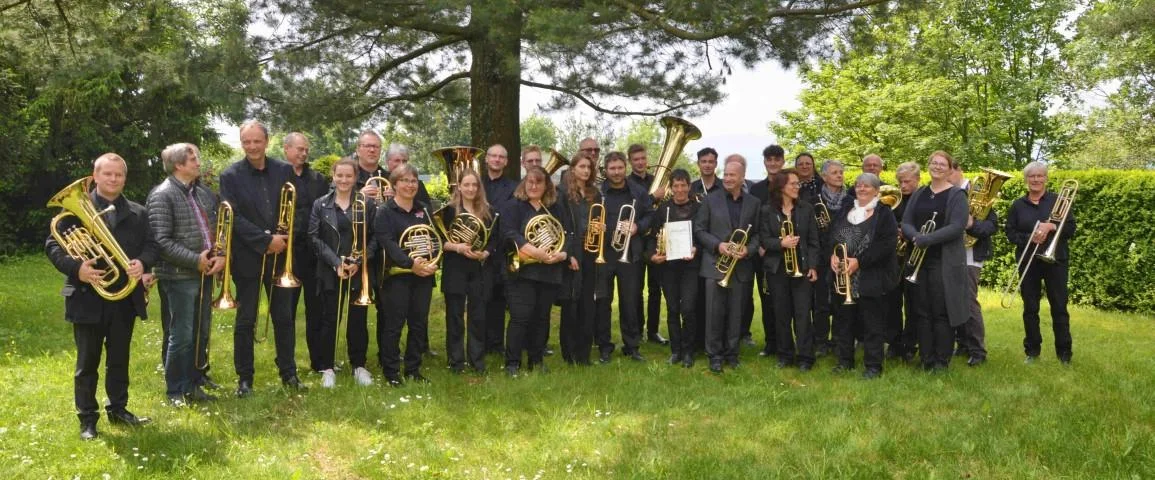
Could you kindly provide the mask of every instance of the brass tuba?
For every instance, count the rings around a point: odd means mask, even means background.
[[[63,210],[51,220],[50,229],[51,235],[70,256],[81,262],[96,260],[106,266],[104,276],[91,286],[102,298],[112,301],[120,300],[130,295],[138,283],[138,279],[127,276],[130,260],[118,243],[101,216],[116,209],[112,204],[103,210],[97,211],[90,197],[90,188],[93,181],[93,177],[85,177],[74,182],[54,195],[46,205],[51,208],[59,206]],[[81,225],[73,226],[62,232],[58,229],[58,222],[69,216],[75,216]],[[120,280],[123,274],[127,283],[117,290],[111,290]]]
[[[431,224],[417,224],[404,229],[397,242],[410,259],[425,258],[429,263],[436,264],[440,261],[443,250],[442,239]],[[413,269],[394,266],[388,269],[390,275],[413,273]],[[429,217],[427,210],[425,215]]]
[[[589,210],[586,236],[584,242],[584,251],[592,253],[598,253],[595,264],[605,264],[603,248],[603,243],[605,231],[605,208],[603,203],[594,203],[590,205]]]
[[[986,218],[998,197],[1001,186],[1013,175],[992,168],[982,167],[983,174],[975,177],[971,182],[968,189],[968,204],[969,213],[977,222]],[[969,248],[975,245],[978,239],[968,234],[965,237],[965,246]]]
[[[736,244],[737,247],[732,246],[725,254],[719,255],[715,265],[716,269],[725,275],[718,283],[718,285],[724,288],[728,288],[730,279],[740,260],[736,255],[741,248],[746,246],[749,238],[749,231],[753,225],[749,225],[744,229],[738,229],[734,231],[728,239],[728,243]]]
[[[564,228],[558,220],[549,213],[531,218],[525,227],[524,236],[527,242],[535,247],[542,248],[553,254],[560,252],[564,246],[565,238]],[[515,273],[519,271],[522,265],[537,263],[539,261],[531,257],[522,259],[516,246],[508,253],[508,271]]]
[[[445,172],[450,193],[454,192],[464,172],[470,169],[476,172],[480,172],[480,159],[486,152],[479,148],[468,146],[453,146],[436,149],[431,154],[445,165]]]
[[[567,158],[563,156],[555,149],[550,149],[550,157],[543,167],[548,177],[551,176],[563,167],[568,164]]]
[[[671,196],[669,188],[673,168],[687,143],[702,137],[700,129],[693,124],[683,119],[667,115],[660,120],[661,125],[666,128],[667,135],[661,154],[656,164],[651,166],[654,170],[654,177],[648,192],[653,199],[655,208],[662,200]],[[665,198],[655,198],[656,191],[666,189]]]

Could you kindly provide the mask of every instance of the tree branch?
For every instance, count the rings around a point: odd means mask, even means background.
[[[385,64],[376,69],[374,73],[365,83],[362,89],[365,93],[385,74],[401,65],[425,54],[454,44],[464,40],[462,38],[454,36],[449,36],[420,47]]]
[[[347,33],[355,29],[352,27],[346,27],[331,33],[309,41],[288,48],[277,52],[277,53],[286,52],[291,52],[303,50],[310,47]],[[257,60],[259,64],[263,64],[273,59],[277,55],[275,53]]]
[[[658,111],[636,111],[616,110],[600,106],[581,93],[574,90],[554,85],[535,82],[529,80],[521,79],[520,83],[527,86],[560,92],[573,97],[579,100],[598,112],[617,115],[656,116],[672,112],[687,107],[703,103],[701,102],[690,102],[677,105]]]
[[[702,32],[696,32],[677,27],[664,15],[658,12],[641,7],[628,0],[616,0],[615,2],[621,7],[656,26],[664,32],[679,39],[693,41],[705,41],[738,34],[743,32],[759,23],[775,18],[806,16],[823,16],[832,15],[884,3],[890,0],[862,0],[843,5],[811,8],[778,8],[767,11],[765,15],[751,16],[728,28],[714,31]]]
[[[31,3],[31,0],[20,0],[13,3],[0,7],[0,14],[10,9],[26,4]]]
[[[60,2],[60,0],[55,0],[54,4],[59,14],[65,25],[70,52],[75,56],[76,54],[73,41],[74,29],[64,10],[63,6]]]
[[[446,77],[422,90],[410,93],[397,95],[380,99],[376,102],[366,108],[354,113],[353,118],[362,117],[383,106],[386,104],[398,101],[414,101],[426,98],[436,93],[454,81],[471,77],[469,72],[459,72]]]

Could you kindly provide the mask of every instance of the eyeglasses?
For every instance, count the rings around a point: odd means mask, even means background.
[[[795,181],[794,182],[790,182],[786,184],[789,186],[795,187],[799,187],[801,186],[801,182]]]
[[[380,149],[382,145],[374,144],[361,144],[360,147],[368,149]]]
[[[581,148],[580,151],[585,152],[591,152],[596,153],[600,152],[601,149],[598,147],[593,147],[591,148]]]
[[[398,179],[395,183],[402,184],[400,183],[410,184],[414,184],[418,183],[418,180],[414,178],[400,178],[402,179]]]

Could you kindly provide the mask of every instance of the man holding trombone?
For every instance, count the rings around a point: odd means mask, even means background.
[[[169,307],[169,318],[162,319],[170,328],[165,365],[166,396],[173,405],[215,400],[201,388],[207,366],[215,275],[225,267],[226,256],[213,254],[214,249],[226,247],[217,244],[218,202],[216,194],[199,182],[200,168],[198,146],[188,143],[178,143],[166,147],[161,154],[162,165],[169,176],[150,193],[147,203],[150,224],[159,247],[160,260],[155,271]]]
[[[1069,364],[1072,356],[1072,340],[1069,327],[1069,314],[1067,309],[1069,241],[1075,234],[1076,224],[1072,208],[1079,182],[1072,180],[1064,182],[1058,194],[1046,190],[1048,175],[1046,164],[1035,160],[1022,169],[1028,193],[1013,202],[1009,210],[1005,230],[1008,240],[1015,245],[1019,265],[1017,278],[1008,288],[1003,301],[1004,307],[1009,306],[1015,288],[1021,288],[1020,294],[1023,302],[1023,321],[1025,330],[1024,347],[1027,363],[1033,363],[1040,354],[1042,341],[1040,329],[1039,306],[1044,282],[1050,307],[1056,354],[1062,364]]]

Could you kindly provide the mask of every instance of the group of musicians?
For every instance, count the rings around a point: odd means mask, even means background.
[[[114,266],[78,255],[55,233],[46,241],[46,252],[65,280],[66,319],[73,324],[76,346],[75,399],[83,439],[94,438],[99,411],[95,393],[102,350],[106,350],[107,414],[111,422],[137,426],[150,420],[128,412],[128,350],[136,317],[144,318],[148,286],[159,284],[165,339],[162,355],[168,400],[177,405],[215,400],[208,362],[213,308],[236,308],[233,351],[237,397],[249,397],[254,389],[254,346],[272,325],[278,373],[286,388],[304,390],[295,359],[295,322],[298,299],[303,296],[310,369],[320,374],[322,387],[335,387],[342,345],[355,383],[369,386],[367,305],[376,304],[378,359],[386,383],[427,382],[421,366],[429,351],[429,312],[439,271],[446,321],[445,357],[450,370],[486,372],[487,353],[501,353],[507,375],[546,369],[551,311],[560,305],[559,347],[565,363],[583,365],[612,362],[612,308],[616,297],[622,355],[641,362],[640,342],[669,343],[671,364],[693,367],[696,352],[704,352],[712,373],[739,366],[739,347],[749,344],[754,298],[760,298],[765,342],[759,356],[776,357],[778,367],[811,370],[819,356],[834,353],[837,373],[854,369],[856,345],[863,348],[864,378],[878,378],[888,355],[940,372],[960,353],[971,367],[986,362],[982,314],[976,297],[979,274],[998,221],[993,211],[975,219],[968,208],[967,183],[959,163],[941,150],[928,157],[930,183],[920,187],[920,164],[910,161],[897,167],[897,187],[882,184],[883,159],[867,155],[858,178],[845,185],[842,163],[800,155],[785,169],[785,150],[774,144],[763,150],[766,179],[746,181],[747,159],[734,153],[721,161],[712,147],[695,153],[701,179],[673,169],[666,184],[654,189],[644,146],[601,155],[596,139],[584,139],[556,185],[542,165],[542,149],[525,147],[521,182],[506,176],[508,153],[502,145],[489,146],[475,170],[459,171],[448,203],[436,212],[404,146],[391,145],[381,166],[382,137],[371,130],[359,135],[355,155],[337,161],[327,173],[309,169],[307,137],[295,132],[284,137],[285,162],[267,157],[269,130],[256,121],[239,128],[244,157],[221,172],[218,195],[202,183],[198,148],[185,142],[167,147],[160,156],[168,177],[149,194],[145,207],[121,196],[128,168],[121,157],[109,153],[95,160],[89,199],[130,262],[112,284],[128,293],[113,298],[98,289]],[[1047,165],[1034,161],[1023,170],[1028,193],[1013,202],[1003,231],[1019,252],[1055,242],[1054,263],[1027,264],[1021,275],[1027,362],[1040,355],[1039,302],[1045,283],[1059,360],[1070,363],[1071,345],[1067,311],[1067,242],[1076,227],[1069,209],[1063,222],[1051,222],[1057,194],[1046,190]],[[668,222],[691,222],[690,256],[667,258],[666,227]],[[484,225],[469,236],[445,227],[465,221]],[[661,298],[665,299],[668,340],[658,333]],[[231,278],[214,301],[214,278]],[[79,224],[65,217],[59,228]],[[258,329],[261,312],[269,319]]]

